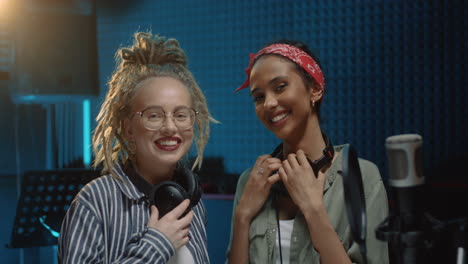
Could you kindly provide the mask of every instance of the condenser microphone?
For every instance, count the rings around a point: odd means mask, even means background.
[[[424,229],[424,211],[422,199],[423,189],[425,181],[422,168],[422,136],[414,134],[404,134],[392,136],[387,138],[385,143],[389,164],[389,184],[394,203],[390,208],[390,217],[387,218],[389,222],[378,227],[377,232],[377,237],[382,240],[382,237],[389,241],[389,250],[394,252],[397,258],[395,263],[402,264],[412,264],[427,263],[427,258],[426,235]]]
[[[422,166],[422,136],[415,134],[402,134],[388,137],[385,144],[389,163],[389,183],[394,201],[394,213],[399,217],[400,223],[401,231],[408,231],[420,228],[422,219],[423,207],[421,202],[422,198],[422,191],[425,181]]]

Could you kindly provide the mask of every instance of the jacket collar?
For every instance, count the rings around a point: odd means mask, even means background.
[[[341,145],[337,146],[334,146],[335,154],[336,158],[335,159],[328,170],[325,172],[326,178],[324,185],[324,193],[331,187],[336,178],[338,174],[341,174],[342,170],[342,158],[341,151],[345,145]]]
[[[127,174],[124,172],[122,164],[118,163],[118,165],[117,163],[113,169],[113,170],[120,178],[121,179],[116,179],[114,178],[117,185],[125,196],[130,199],[134,200],[138,200],[142,199],[146,197],[144,193],[139,190],[132,182]]]

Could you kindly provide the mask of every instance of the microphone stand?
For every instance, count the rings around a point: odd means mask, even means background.
[[[466,262],[465,245],[465,241],[464,236],[465,238],[466,227],[468,224],[468,218],[459,218],[455,219],[449,220],[443,223],[441,229],[445,231],[445,230],[449,229],[453,233],[454,243],[454,244],[456,248],[456,264],[465,264]]]
[[[453,233],[455,245],[457,251],[456,264],[465,264],[466,260],[464,244],[464,236],[468,222],[468,218],[454,219],[443,222],[434,218],[429,214],[424,214],[422,228],[415,230],[402,230],[398,216],[388,216],[376,229],[376,237],[380,240],[389,242],[389,249],[398,249],[399,252],[396,264],[411,264],[428,263],[429,249],[433,248],[439,234],[449,232]]]
[[[457,253],[456,264],[465,264],[466,262],[466,257],[464,245],[465,241],[464,242],[464,237],[466,221],[462,222],[464,223],[459,223],[458,226],[457,231],[458,231],[455,235],[455,244],[457,248]]]

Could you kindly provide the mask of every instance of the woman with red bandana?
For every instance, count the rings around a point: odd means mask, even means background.
[[[239,178],[234,203],[231,237],[228,253],[228,263],[388,263],[388,254],[387,243],[375,239],[375,227],[384,220],[388,213],[387,196],[378,168],[371,162],[359,159],[364,188],[367,217],[367,256],[364,261],[357,242],[353,240],[346,212],[343,189],[343,182],[339,174],[341,170],[341,152],[343,146],[332,146],[330,141],[320,128],[319,112],[325,89],[325,79],[317,59],[302,42],[281,41],[267,46],[251,56],[251,60],[246,70],[247,80],[237,91],[250,86],[250,92],[258,119],[283,142],[272,154],[259,156],[253,167],[245,171]]]

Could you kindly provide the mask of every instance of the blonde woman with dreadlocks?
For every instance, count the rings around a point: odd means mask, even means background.
[[[203,153],[209,134],[209,121],[216,122],[209,113],[204,95],[187,67],[187,58],[176,40],[141,32],[136,34],[133,46],[119,49],[117,53],[118,66],[109,83],[109,89],[97,118],[98,123],[93,138],[93,147],[95,154],[95,166],[102,166],[104,175],[87,184],[74,199],[63,222],[59,239],[59,263],[209,263],[207,248],[206,226],[207,218],[204,206],[200,200],[201,192],[195,175],[181,161],[190,150],[193,139],[196,144],[198,155],[192,167],[201,166]]]

